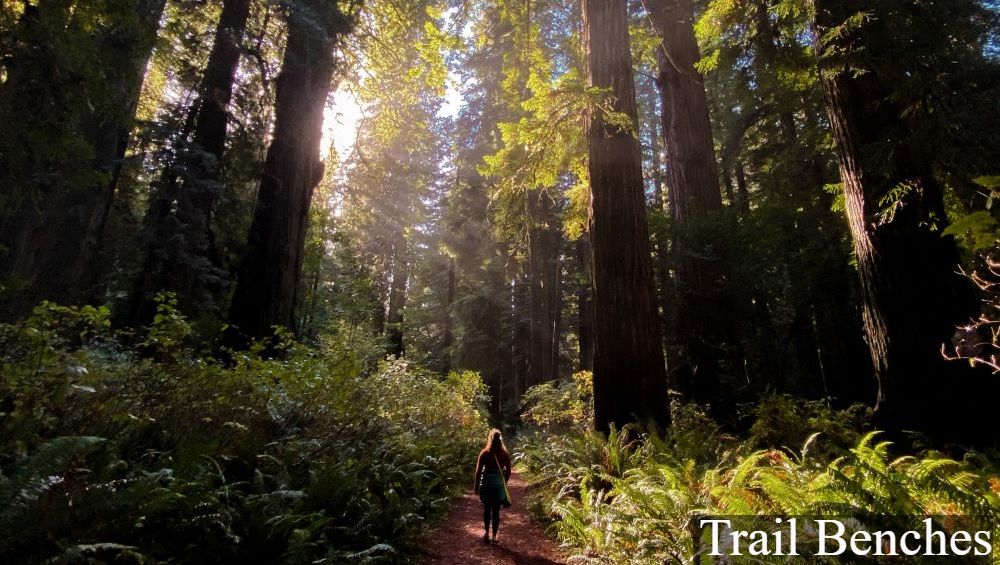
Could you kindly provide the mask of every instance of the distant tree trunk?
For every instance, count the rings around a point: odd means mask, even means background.
[[[241,54],[241,43],[250,13],[251,0],[225,0],[202,84],[194,134],[194,150],[200,153],[194,156],[193,169],[178,197],[177,218],[185,233],[187,257],[168,266],[168,271],[174,271],[175,286],[182,304],[190,308],[199,305],[213,304],[222,287],[218,282],[211,282],[222,274],[221,259],[217,251],[211,226],[211,219],[215,204],[222,189],[222,171],[229,119],[229,105],[232,95],[236,72]]]
[[[633,132],[608,123],[595,111],[587,116],[589,171],[591,187],[590,225],[594,293],[595,335],[594,384],[595,428],[606,433],[612,424],[620,427],[628,423],[652,421],[665,428],[670,422],[665,370],[652,269],[639,144]],[[610,89],[612,109],[628,116],[637,130],[637,115],[625,0],[582,0],[583,39],[589,86]]]
[[[738,359],[740,313],[731,289],[731,276],[723,259],[706,251],[707,245],[700,234],[722,211],[722,197],[717,173],[707,99],[702,78],[694,66],[700,57],[694,31],[694,0],[653,0],[651,6],[654,21],[663,38],[662,48],[658,50],[659,62],[658,86],[662,103],[662,126],[667,157],[667,183],[676,234],[674,246],[677,303],[672,314],[677,317],[680,357],[676,375],[683,391],[701,402],[711,402],[718,409],[723,374],[733,370]]]
[[[563,276],[563,265],[562,258],[563,238],[560,230],[554,229],[552,235],[554,252],[549,256],[547,291],[548,289],[549,316],[548,320],[550,339],[549,353],[550,357],[549,366],[549,380],[555,380],[559,378],[560,362],[560,353],[562,336]]]
[[[576,256],[580,271],[580,280],[577,293],[578,307],[578,338],[579,352],[578,371],[593,371],[594,363],[594,332],[592,288],[592,281],[590,265],[590,258],[591,254],[589,233],[585,233],[576,241]]]
[[[527,360],[527,370],[525,384],[526,389],[541,383],[545,380],[547,349],[550,342],[547,333],[547,312],[545,306],[544,277],[545,238],[540,228],[532,226],[528,231],[527,275],[529,306],[528,313],[529,317],[530,337],[528,341]],[[537,222],[538,210],[537,196],[532,191],[527,197],[527,208],[529,221]]]
[[[677,330],[677,320],[672,308],[676,289],[671,271],[670,238],[666,224],[662,222],[653,226],[653,239],[655,246],[655,255],[654,270],[656,281],[659,283],[657,297],[663,330],[664,344],[667,353],[668,368],[676,356]],[[651,130],[652,158],[653,204],[658,214],[666,214],[668,204],[666,195],[663,189],[664,177],[661,153],[662,147],[662,139],[658,122],[654,119],[649,125]]]
[[[18,49],[6,63],[8,77],[0,95],[0,121],[18,154],[0,155],[0,183],[12,194],[0,219],[0,278],[21,289],[3,299],[0,318],[9,319],[25,314],[37,301],[48,299],[77,305],[103,295],[98,275],[102,262],[97,259],[102,232],[113,199],[115,182],[124,157],[148,60],[151,54],[165,0],[134,0],[108,11],[104,27],[91,33],[92,43],[85,46],[104,66],[101,81],[74,82],[76,69],[68,68],[55,49],[86,36],[79,27],[91,24],[77,22],[68,2],[43,2],[36,6],[27,6],[16,31]],[[40,128],[48,130],[44,135],[60,137],[64,146],[87,155],[86,160],[75,154],[67,160],[58,152],[51,154],[51,146],[38,146],[37,140],[24,138]],[[67,106],[63,99],[76,97],[71,88],[93,93],[101,100]]]
[[[969,284],[956,273],[959,257],[954,241],[929,227],[945,218],[942,188],[930,171],[930,156],[909,138],[909,127],[891,96],[894,84],[877,69],[863,68],[860,74],[851,56],[857,48],[870,48],[893,38],[887,37],[882,26],[886,18],[897,17],[876,3],[873,17],[855,30],[841,27],[852,15],[874,9],[864,0],[815,0],[814,37],[830,124],[834,136],[860,282],[865,333],[877,376],[878,389],[876,409],[881,425],[893,432],[909,429],[967,438],[984,433],[987,427],[967,424],[979,411],[970,409],[977,395],[968,395],[973,378],[968,369],[942,360],[939,349],[953,335],[955,325],[963,323],[979,310]],[[880,216],[883,198],[899,187],[905,187],[890,219]],[[873,145],[892,141],[894,150],[880,162],[870,158]],[[828,33],[837,27],[842,30],[836,34]]]
[[[449,258],[447,270],[447,285],[444,304],[444,321],[445,325],[443,333],[442,343],[444,363],[444,372],[447,373],[452,370],[452,360],[453,354],[452,350],[454,343],[454,327],[452,307],[455,302],[457,286],[456,267],[454,258]]]
[[[561,238],[553,202],[550,196],[541,190],[528,192],[526,207],[529,219],[533,224],[529,231],[528,258],[531,306],[531,353],[529,359],[527,387],[557,379],[559,301],[561,292],[559,275],[561,267],[559,257]]]
[[[177,293],[180,310],[190,315],[209,313],[220,314],[218,301],[228,278],[216,249],[211,226],[211,218],[215,203],[223,187],[222,169],[229,116],[228,110],[241,53],[240,43],[244,35],[250,11],[250,0],[225,0],[216,29],[214,42],[199,89],[199,95],[178,137],[181,148],[177,156],[166,163],[158,181],[154,185],[154,196],[143,223],[149,239],[148,250],[144,266],[133,285],[125,318],[129,324],[148,324],[155,313],[154,295],[163,289]],[[182,179],[178,174],[179,170],[185,171]],[[193,144],[188,141],[193,131]]]
[[[512,284],[512,306],[511,311],[513,334],[511,346],[513,369],[513,383],[514,397],[519,400],[528,387],[528,370],[531,341],[530,286],[524,273],[516,273],[511,276]]]
[[[738,213],[744,217],[749,215],[750,209],[749,204],[750,200],[746,176],[745,166],[741,160],[737,160],[735,167],[735,179],[737,188],[736,195],[736,205]]]
[[[324,0],[301,0],[289,6],[288,38],[281,72],[277,82],[275,109],[275,129],[265,163],[249,236],[248,253],[241,266],[230,312],[230,321],[250,338],[262,338],[271,334],[273,325],[282,325],[294,331],[294,315],[302,263],[306,221],[313,191],[323,176],[320,148],[324,110],[336,64],[334,50],[341,37],[351,29],[351,21],[340,11],[337,3]]]
[[[387,326],[386,334],[388,339],[391,354],[398,356],[404,355],[403,317],[409,273],[408,267],[405,241],[400,241],[393,258],[392,279],[390,286],[388,308],[386,320]]]

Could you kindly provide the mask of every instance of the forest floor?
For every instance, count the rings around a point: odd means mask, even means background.
[[[548,537],[540,526],[530,520],[526,506],[528,487],[515,471],[508,484],[514,504],[509,508],[501,510],[501,521],[497,545],[482,542],[483,524],[482,505],[476,495],[468,492],[455,502],[449,515],[428,540],[425,549],[427,555],[423,565],[481,564],[486,565],[558,565],[564,563],[557,551],[555,542]]]

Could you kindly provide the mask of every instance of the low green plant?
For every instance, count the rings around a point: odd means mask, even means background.
[[[476,373],[433,374],[394,357],[371,364],[369,354],[332,337],[316,348],[305,347],[280,336],[284,358],[267,360],[252,354],[236,354],[227,366],[200,355],[190,343],[187,323],[166,299],[145,335],[128,336],[146,355],[132,354],[110,327],[106,310],[42,305],[25,322],[0,329],[0,552],[9,563],[58,562],[192,563],[246,561],[276,563],[408,562],[426,522],[442,514],[456,487],[466,485],[467,461],[485,434],[485,387]]]
[[[757,448],[764,439],[760,434],[742,442],[725,434],[696,406],[674,403],[674,426],[662,436],[613,429],[607,437],[582,429],[554,432],[538,426],[522,434],[516,456],[535,486],[536,504],[576,563],[690,563],[706,549],[693,527],[701,516],[789,517],[794,516],[853,517],[861,522],[894,519],[896,527],[922,528],[921,519],[931,515],[940,529],[986,529],[1000,534],[1000,478],[989,458],[980,453],[960,462],[931,451],[900,457],[891,456],[891,446],[874,431],[862,433],[833,426],[834,438],[815,432],[793,449],[772,446]],[[808,403],[801,407],[778,396],[761,410],[761,422],[773,423],[776,409],[784,419],[794,415],[802,426],[820,426],[835,413]],[[845,447],[838,444],[847,437],[853,438]]]
[[[539,384],[528,389],[522,399],[521,422],[530,426],[544,427],[550,430],[561,429],[587,429],[591,427],[593,410],[593,393],[592,372],[582,371],[574,374],[570,380],[562,382],[556,381]]]
[[[865,429],[869,430],[873,415],[871,408],[856,403],[845,410],[835,410],[827,400],[800,399],[786,394],[773,394],[763,398],[755,407],[755,419],[750,429],[750,441],[756,447],[776,446],[789,447],[802,445],[813,434],[822,432],[824,440],[821,448],[829,455],[837,455],[856,444]]]

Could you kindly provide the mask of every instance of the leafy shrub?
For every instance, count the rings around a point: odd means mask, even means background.
[[[824,438],[823,447],[828,454],[839,454],[845,449],[852,447],[860,438],[863,430],[870,427],[873,416],[870,408],[856,403],[845,410],[834,410],[826,401],[802,399],[782,394],[774,394],[764,398],[756,408],[756,418],[750,430],[751,441],[756,447],[775,446],[796,446],[804,444],[811,435],[822,432]]]
[[[934,516],[938,529],[986,529],[1000,533],[1000,479],[990,456],[972,453],[963,463],[929,451],[918,456],[890,457],[890,443],[879,440],[877,431],[859,435],[852,426],[860,425],[866,415],[857,409],[843,413],[831,410],[823,403],[804,402],[775,396],[762,405],[753,438],[742,442],[725,434],[696,405],[673,403],[674,426],[662,437],[647,434],[634,441],[637,433],[612,430],[608,437],[580,428],[567,432],[537,426],[522,434],[515,456],[535,485],[537,511],[552,522],[552,528],[577,563],[691,563],[705,546],[697,544],[692,528],[699,516],[854,516],[894,517],[896,526],[921,529],[924,516]],[[797,436],[776,434],[777,425],[805,429],[828,426],[833,437],[814,433],[798,444],[804,447],[795,451],[775,447],[753,448],[770,439],[784,443]],[[840,422],[845,415],[853,420]]]
[[[441,514],[456,485],[464,485],[468,459],[486,431],[483,383],[475,373],[456,373],[443,377],[422,370],[401,359],[385,359],[369,370],[369,353],[354,351],[332,338],[316,349],[285,342],[286,360],[262,360],[251,354],[235,356],[231,367],[197,356],[188,340],[187,324],[166,301],[154,324],[139,339],[152,357],[137,357],[120,344],[102,309],[74,309],[45,304],[19,326],[0,326],[0,553],[11,562],[71,561],[172,562],[405,562],[425,521]]]
[[[571,380],[563,382],[556,381],[539,384],[527,390],[522,400],[522,409],[521,422],[530,426],[541,426],[553,431],[557,429],[588,429],[592,426],[593,404],[593,390],[592,373],[583,370],[573,375]]]

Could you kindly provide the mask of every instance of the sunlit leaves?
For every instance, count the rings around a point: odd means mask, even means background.
[[[990,211],[980,210],[957,219],[942,232],[942,236],[953,236],[967,249],[975,253],[993,248],[1000,240],[1000,223],[995,219]]]
[[[621,563],[641,562],[686,563],[697,559],[697,546],[691,532],[692,521],[705,516],[769,517],[818,516],[838,517],[851,516],[872,531],[884,520],[897,520],[916,528],[926,516],[938,516],[936,527],[994,530],[1000,525],[1000,500],[995,491],[997,480],[990,469],[950,459],[933,452],[892,459],[888,443],[876,432],[867,433],[836,459],[812,456],[810,445],[827,441],[823,435],[810,437],[803,449],[765,449],[753,451],[712,437],[718,452],[707,460],[676,441],[676,437],[695,430],[673,430],[663,439],[648,435],[642,443],[630,444],[622,439],[629,434],[613,432],[606,439],[589,432],[550,434],[552,427],[527,436],[516,456],[538,481],[547,511],[560,517],[554,528],[562,541],[575,551],[574,561],[591,562],[599,554],[602,562]]]

